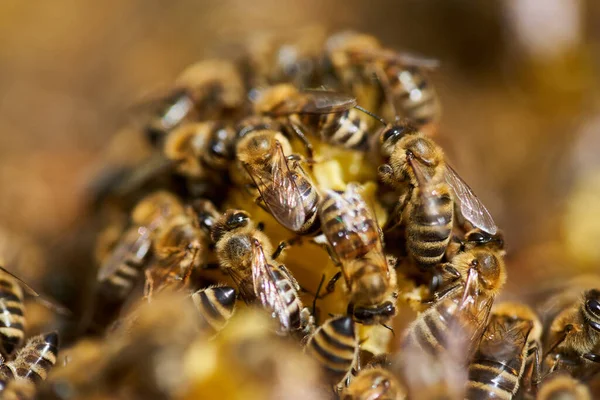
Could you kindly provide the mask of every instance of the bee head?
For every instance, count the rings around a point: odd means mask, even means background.
[[[584,305],[584,314],[585,318],[591,327],[596,331],[600,332],[600,290],[594,289],[585,292],[584,297],[585,300]]]
[[[384,322],[396,315],[396,306],[391,301],[387,301],[379,305],[373,306],[359,306],[355,307],[352,303],[349,304],[347,313],[353,316],[357,323],[368,325],[372,325]]]
[[[213,242],[217,242],[225,233],[247,226],[250,222],[250,217],[248,213],[242,210],[227,210],[223,215],[215,224],[212,230],[211,235]]]
[[[487,290],[495,291],[502,287],[506,279],[506,276],[503,262],[498,255],[493,252],[487,251],[476,251],[470,263],[470,267],[476,269],[479,274],[479,282],[484,289]]]

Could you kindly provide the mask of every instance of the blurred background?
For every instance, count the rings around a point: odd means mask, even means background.
[[[600,257],[600,149],[597,72],[600,60],[600,17],[600,2],[578,0],[516,0],[472,2],[462,0],[378,1],[241,1],[237,0],[209,1],[108,0],[101,2],[66,0],[33,3],[14,0],[0,2],[0,223],[6,259],[17,246],[27,250],[20,254],[38,265],[48,265],[63,252],[74,251],[67,244],[71,230],[85,217],[87,188],[102,164],[131,156],[131,148],[114,141],[116,133],[126,125],[128,110],[144,93],[171,82],[184,67],[199,59],[211,56],[235,57],[243,43],[254,34],[273,33],[292,38],[310,27],[321,26],[329,31],[353,29],[376,35],[385,45],[439,59],[442,67],[432,76],[442,100],[443,114],[439,137],[452,163],[482,199],[505,231],[510,253],[509,293],[524,292],[533,280],[596,270]],[[32,279],[24,267],[23,277]]]

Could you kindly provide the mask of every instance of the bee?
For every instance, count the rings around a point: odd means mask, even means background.
[[[161,191],[149,195],[139,202],[131,214],[131,225],[122,235],[112,252],[102,263],[99,269],[97,279],[100,285],[100,290],[108,294],[115,300],[122,300],[129,294],[138,280],[149,259],[152,248],[152,237],[157,228],[171,217],[184,212],[183,206],[177,197],[167,192]]]
[[[227,286],[213,286],[198,291],[192,294],[192,300],[198,312],[200,324],[202,330],[214,335],[223,329],[233,315],[235,309],[236,293],[234,288]]]
[[[406,399],[406,391],[396,377],[389,371],[381,367],[362,369],[352,380],[349,386],[342,389],[340,396],[340,400],[402,400]]]
[[[245,135],[238,143],[236,152],[240,162],[247,172],[260,195],[259,199],[267,210],[281,225],[299,235],[314,235],[320,232],[320,222],[317,212],[320,197],[314,185],[297,160],[291,153],[291,146],[288,140],[279,132],[271,130],[258,130]]]
[[[188,206],[185,213],[174,216],[164,223],[156,232],[152,241],[152,247],[155,260],[145,271],[146,278],[145,293],[149,299],[153,292],[174,284],[181,287],[186,286],[193,271],[204,263],[210,239],[198,226],[196,217]]]
[[[30,381],[24,380],[11,380],[6,387],[2,392],[2,399],[7,400],[33,400],[35,396],[36,392],[36,385]]]
[[[0,339],[1,353],[5,356],[9,356],[22,344],[25,335],[24,332],[26,320],[25,317],[24,294],[21,284],[14,276],[3,269],[0,269]]]
[[[222,173],[226,172],[231,161],[234,157],[233,153],[236,133],[232,125],[219,121],[204,121],[193,123],[186,123],[171,131],[166,137],[163,149],[165,157],[174,164],[174,170],[179,174],[193,180],[199,181],[214,178],[222,178]]]
[[[592,398],[589,388],[585,384],[566,373],[554,373],[544,379],[536,398],[537,400],[591,400]]]
[[[185,121],[219,119],[237,111],[244,105],[246,93],[242,76],[234,63],[229,61],[217,59],[199,61],[185,69],[176,80],[175,85],[165,97],[151,103],[158,103],[158,108],[145,127],[145,131],[150,143],[157,146],[161,144],[169,131]]]
[[[483,333],[487,324],[495,296],[499,293],[506,280],[506,270],[502,254],[484,247],[471,249],[455,256],[451,263],[451,267],[460,275],[458,282],[436,294],[436,300],[432,306],[420,315],[410,326],[407,330],[403,340],[403,346],[421,348],[426,352],[435,356],[449,351],[450,341],[446,332],[454,332],[456,336],[464,337],[467,341],[465,355],[471,355],[476,350]]]
[[[352,369],[356,367],[357,363],[359,347],[359,340],[355,324],[351,317],[347,316],[331,318],[323,323],[310,337],[305,347],[305,352],[319,363],[326,372],[327,378],[334,386],[350,379]]]
[[[528,338],[534,323],[530,320],[515,319],[501,315],[492,315],[477,351],[469,366],[469,381],[467,385],[467,398],[475,400],[480,399],[499,398],[509,400],[513,399],[518,391],[525,367],[528,349]]]
[[[446,162],[442,149],[432,140],[421,133],[410,122],[405,121],[381,132],[380,145],[381,152],[387,162],[379,167],[379,175],[382,181],[400,191],[399,199],[394,213],[396,217],[394,224],[404,224],[406,231],[406,244],[408,251],[419,267],[429,270],[441,262],[448,246],[455,218],[454,209],[458,212],[457,216],[490,235],[497,234],[497,227],[489,212],[465,182]]]
[[[435,125],[439,122],[441,111],[439,98],[428,74],[439,66],[437,60],[428,59],[387,49],[373,36],[347,31],[330,36],[325,45],[325,65],[332,70],[334,76],[344,90],[360,99],[361,104],[371,104],[379,110],[386,104],[392,111],[393,115],[408,118],[421,127]],[[370,102],[363,96],[370,91],[373,98]]]
[[[30,381],[33,383],[38,383],[46,379],[50,370],[56,362],[58,353],[59,343],[59,337],[57,332],[51,332],[33,337],[27,342],[23,348],[18,351],[14,359],[1,366],[3,384],[6,388],[6,382],[12,379]]]
[[[319,207],[322,229],[341,268],[341,272],[330,282],[328,290],[332,290],[332,285],[342,274],[350,297],[348,308],[348,313],[352,315],[357,322],[365,324],[384,324],[396,315],[397,282],[395,269],[390,265],[391,260],[387,260],[383,250],[383,245],[379,226],[358,190],[356,185],[350,183],[344,193],[340,193],[330,190],[326,192]]]
[[[543,328],[541,321],[533,310],[528,306],[522,303],[503,302],[494,306],[493,313],[494,316],[501,317],[517,321],[530,321],[532,324],[532,328],[527,338],[527,351],[524,371],[522,377],[522,387],[527,391],[536,390],[537,386],[541,379],[540,375],[541,371],[541,356],[542,348],[541,343]]]
[[[275,262],[265,255],[260,241],[255,238],[253,239],[252,274],[254,291],[256,298],[260,299],[262,305],[275,316],[279,319],[281,330],[283,332],[288,332],[292,330],[304,330],[308,333],[312,328],[312,321],[308,309],[303,307],[299,294],[300,287],[296,280],[287,269],[284,265]]]
[[[353,97],[340,93],[323,90],[300,90],[291,85],[281,84],[261,90],[254,100],[254,109],[257,114],[271,117],[281,120],[291,133],[296,136],[303,142],[309,159],[313,159],[313,149],[308,137],[316,137],[329,144],[349,149],[365,150],[369,143],[370,119],[364,117],[362,112],[355,108],[357,102]]]
[[[596,353],[600,340],[600,290],[594,289],[585,292],[579,300],[557,315],[551,324],[548,336],[548,349],[545,354],[545,365],[550,372],[565,370],[575,377],[585,380],[594,376],[600,369],[600,355]]]
[[[241,299],[248,303],[254,302],[255,298],[253,279],[253,271],[256,253],[254,245],[256,239],[261,245],[262,251],[268,254],[272,254],[272,246],[268,237],[256,227],[249,214],[242,210],[228,209],[215,223],[211,235],[212,240],[215,244],[215,249],[220,269],[229,275],[237,287]]]
[[[314,28],[307,28],[296,34],[292,40],[282,40],[273,36],[259,37],[250,42],[246,53],[241,60],[242,69],[245,73],[248,87],[257,88],[280,83],[290,83],[299,88],[315,86],[319,73],[319,60],[325,35],[322,29]]]

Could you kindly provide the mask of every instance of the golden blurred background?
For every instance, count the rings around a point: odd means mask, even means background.
[[[26,255],[51,265],[75,248],[70,234],[84,220],[91,181],[104,164],[129,156],[132,149],[112,140],[117,132],[126,125],[130,108],[144,94],[172,81],[185,66],[209,55],[235,57],[248,39],[257,34],[271,33],[291,38],[301,35],[308,28],[321,26],[328,30],[353,29],[376,35],[385,45],[440,59],[441,66],[433,78],[442,100],[443,114],[439,137],[453,165],[478,193],[505,232],[509,250],[509,293],[519,294],[541,279],[597,270],[600,259],[600,172],[600,115],[597,107],[600,28],[594,23],[600,16],[600,3],[580,0],[517,0],[470,2],[461,0],[377,1],[207,1],[108,0],[103,2],[72,0],[33,2],[5,0],[0,5],[0,225],[8,243],[37,243],[41,250],[25,251]],[[69,281],[76,286],[78,277]]]

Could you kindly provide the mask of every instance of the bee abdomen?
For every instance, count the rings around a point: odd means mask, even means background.
[[[14,378],[14,374],[11,368],[10,368],[5,364],[1,364],[0,367],[0,392],[3,392],[11,380],[12,381]]]
[[[144,266],[143,261],[139,260],[129,259],[122,263],[116,271],[110,276],[105,281],[111,292],[114,292],[117,298],[125,298],[130,292],[140,276]]]
[[[25,312],[23,301],[23,293],[21,287],[13,279],[6,274],[0,274],[0,339],[3,349],[4,355],[10,355],[22,342],[24,338],[25,318],[24,316]]]
[[[55,364],[57,359],[59,340],[57,331],[33,337],[17,354],[15,360],[6,364],[13,370],[15,377],[32,381],[37,382],[45,380],[50,370]]]
[[[203,329],[215,333],[219,332],[226,324],[234,313],[236,294],[233,288],[226,286],[218,286],[200,290],[192,295],[192,299],[200,317],[200,324]]]
[[[498,362],[484,360],[480,360],[472,364],[469,368],[469,380],[467,386],[467,397],[470,399],[484,399],[495,398],[508,400],[512,399],[518,388],[519,384],[518,371]]]
[[[307,344],[306,351],[321,364],[326,371],[330,374],[332,379],[337,383],[347,375],[354,365],[358,348],[358,340],[356,336],[354,323],[351,317],[345,316],[326,321],[313,335]]]
[[[391,67],[387,72],[387,76],[393,77],[391,84],[396,107],[397,111],[416,122],[417,124],[422,125],[432,122],[438,119],[440,114],[440,109],[437,94],[434,88],[430,83],[428,78],[419,68],[400,69]]]

